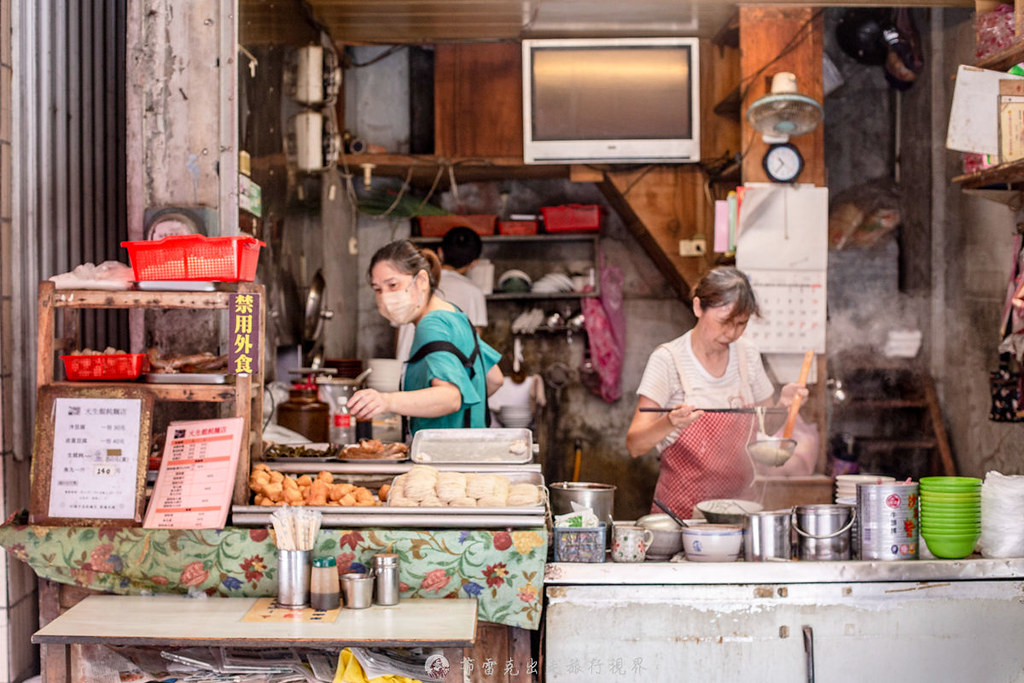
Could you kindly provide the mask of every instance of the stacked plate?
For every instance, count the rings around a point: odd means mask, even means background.
[[[517,269],[511,269],[502,273],[498,279],[498,289],[503,292],[514,292],[521,293],[531,291],[532,280],[528,274],[521,270]]]
[[[835,503],[840,504],[849,504],[856,505],[857,501],[857,484],[885,484],[894,482],[896,478],[889,476],[870,474],[844,474],[835,477]]]
[[[366,380],[367,387],[382,392],[393,392],[399,390],[402,370],[402,362],[392,358],[374,358],[368,360],[366,364],[371,371]]]
[[[997,472],[988,472],[985,477],[981,490],[981,533],[980,544],[982,556],[990,557],[1024,557],[1024,477],[1020,475],[1004,475]]]
[[[920,478],[921,534],[929,550],[935,557],[947,559],[961,559],[971,554],[981,535],[981,480],[973,477],[936,476]]]
[[[504,427],[511,428],[528,428],[533,418],[529,405],[520,405],[508,404],[500,407],[498,414],[499,419]]]
[[[574,290],[574,286],[572,280],[565,274],[553,272],[545,275],[532,284],[531,291],[534,293],[547,293],[570,292]]]

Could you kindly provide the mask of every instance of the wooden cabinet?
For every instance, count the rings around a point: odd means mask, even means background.
[[[503,43],[445,44],[436,46],[434,75],[435,155],[449,157],[515,157],[522,163],[523,149],[522,83],[521,50],[519,42]]]
[[[88,309],[221,310],[226,314],[235,294],[252,294],[258,299],[258,314],[257,349],[253,350],[262,359],[265,336],[265,304],[262,285],[247,283],[226,286],[223,290],[206,292],[156,291],[57,290],[52,282],[40,283],[38,303],[38,342],[37,387],[62,385],[116,387],[125,383],[113,382],[67,382],[60,380],[56,362],[57,355],[77,349],[81,312]],[[159,402],[207,402],[223,404],[223,415],[245,418],[238,466],[231,502],[242,505],[248,501],[247,482],[251,457],[262,453],[261,427],[262,415],[263,367],[251,374],[228,374],[224,384],[190,383],[158,383],[130,382],[131,386],[141,388],[153,396],[159,411]],[[226,328],[221,353],[228,353]],[[61,314],[60,325],[57,321],[58,310]]]

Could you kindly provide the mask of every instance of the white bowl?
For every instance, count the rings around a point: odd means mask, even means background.
[[[682,529],[682,540],[687,559],[692,561],[711,562],[732,562],[738,558],[743,544],[743,528],[736,525],[705,524]]]

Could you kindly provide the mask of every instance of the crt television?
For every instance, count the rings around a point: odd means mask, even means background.
[[[698,38],[541,39],[523,41],[524,162],[539,164],[604,162],[608,163],[641,162],[672,163],[697,162],[700,158],[699,49]]]

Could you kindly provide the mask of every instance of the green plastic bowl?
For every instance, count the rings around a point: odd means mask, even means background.
[[[947,534],[960,535],[958,534],[980,533],[981,529],[980,523],[967,523],[963,524],[934,522],[923,520],[920,525],[922,532],[926,531],[930,533]]]
[[[960,492],[971,492],[980,490],[982,479],[971,477],[943,476],[935,476],[933,477],[924,477],[919,480],[919,487],[921,491]]]
[[[980,492],[974,493],[953,493],[945,492],[923,491],[920,496],[922,502],[926,503],[930,502],[945,503],[980,503],[981,497]]]
[[[981,515],[981,504],[952,504],[950,505],[922,503],[920,510],[922,514],[934,513],[937,514],[958,515],[962,516],[967,515]]]
[[[977,541],[980,537],[980,533],[960,534],[938,534],[922,531],[922,535],[930,552],[936,557],[944,559],[961,559],[971,554]]]

